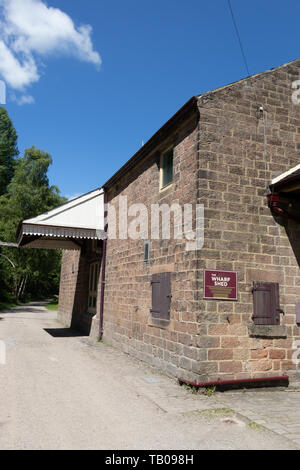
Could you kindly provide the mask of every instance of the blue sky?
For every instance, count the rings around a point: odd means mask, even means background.
[[[226,0],[150,0],[48,0],[47,5],[63,11],[73,20],[76,30],[82,25],[91,25],[93,32],[82,32],[81,36],[70,30],[71,40],[65,49],[62,42],[48,47],[46,35],[39,44],[38,35],[30,43],[30,52],[22,48],[31,63],[32,82],[23,88],[16,81],[17,74],[11,76],[6,107],[18,132],[20,150],[34,145],[52,154],[53,162],[49,175],[51,183],[59,186],[63,195],[75,195],[90,191],[103,183],[140,148],[142,141],[146,141],[192,96],[243,78],[246,74]],[[269,69],[300,57],[300,2],[296,0],[253,0],[249,2],[231,0],[241,34],[251,74]],[[20,106],[17,102],[25,95],[33,103]],[[27,11],[28,21],[38,21],[32,9]],[[9,34],[15,38],[14,25],[11,21]],[[22,0],[22,6],[27,2],[40,4],[40,0]],[[0,0],[0,4],[17,2],[21,0]],[[91,38],[93,44],[87,45],[82,36]]]

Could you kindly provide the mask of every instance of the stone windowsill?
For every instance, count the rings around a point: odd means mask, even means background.
[[[249,335],[253,337],[275,338],[286,338],[287,336],[287,327],[283,325],[261,325],[249,324],[248,327]]]
[[[159,328],[164,329],[172,329],[172,321],[170,320],[155,319],[151,315],[148,320],[148,326],[151,327]]]

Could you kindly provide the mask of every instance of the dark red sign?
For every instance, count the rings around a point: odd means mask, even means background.
[[[225,271],[220,271],[204,270],[204,299],[232,300],[237,300],[237,272]]]

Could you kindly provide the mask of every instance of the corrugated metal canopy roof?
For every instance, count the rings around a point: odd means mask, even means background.
[[[91,192],[70,201],[63,205],[48,212],[31,219],[26,220],[21,223],[18,233],[18,245],[22,247],[33,248],[60,249],[72,249],[79,250],[81,247],[80,240],[85,239],[105,239],[104,222],[104,192],[101,188]]]

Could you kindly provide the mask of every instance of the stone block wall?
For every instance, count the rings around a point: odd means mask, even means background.
[[[292,82],[300,77],[300,61],[260,75],[199,98],[200,121],[199,170],[199,201],[206,206],[205,246],[200,255],[201,262],[208,269],[238,271],[239,293],[237,302],[203,301],[199,304],[199,321],[202,326],[202,334],[199,338],[199,346],[207,346],[207,367],[209,371],[209,379],[220,378],[226,379],[281,375],[287,373],[294,379],[300,378],[296,365],[292,362],[293,342],[300,339],[300,329],[296,322],[295,308],[300,296],[300,273],[298,264],[300,232],[295,222],[274,219],[267,204],[266,191],[272,179],[299,163],[300,119],[300,106],[292,103]],[[252,281],[278,282],[280,287],[280,304],[286,315],[281,317],[281,324],[286,327],[279,335],[270,331],[266,337],[260,337],[251,330],[253,310]],[[199,272],[200,291],[203,273]],[[259,111],[260,105],[264,107],[264,116]]]
[[[88,300],[89,280],[90,262],[101,261],[101,254],[93,252],[91,241],[85,241],[81,251],[63,251],[61,274],[58,315],[58,319],[66,326],[78,329],[83,333],[89,335],[91,331],[93,316],[88,313]],[[99,305],[97,305],[97,311],[99,311]],[[97,287],[99,292],[100,286]]]
[[[160,368],[173,375],[180,369],[184,370],[188,361],[193,358],[196,364],[200,358],[197,343],[198,325],[196,321],[197,316],[198,296],[196,281],[197,257],[196,252],[186,252],[186,242],[182,240],[151,240],[150,259],[149,263],[144,263],[144,240],[109,240],[107,248],[106,281],[104,315],[104,340],[128,353]],[[108,202],[116,208],[117,217],[120,196],[127,196],[129,208],[132,204],[144,203],[151,215],[151,204],[167,204],[178,203],[182,206],[186,203],[196,203],[197,191],[197,161],[198,121],[195,117],[160,145],[146,161],[129,173],[115,186],[108,192]],[[170,272],[172,289],[171,320],[168,326],[159,328],[153,324],[150,310],[152,306],[152,289],[151,284],[152,274]],[[159,157],[160,153],[166,151],[170,146],[174,146],[174,180],[172,186],[160,192],[160,180]]]
[[[300,340],[300,327],[296,323],[295,306],[300,297],[300,230],[295,222],[275,219],[268,208],[266,195],[269,184],[273,178],[299,163],[300,141],[300,106],[292,103],[292,83],[300,78],[300,60],[203,95],[198,98],[199,115],[186,122],[166,139],[145,159],[123,176],[108,192],[108,202],[116,208],[117,216],[120,196],[127,196],[129,205],[143,202],[150,211],[151,204],[203,204],[205,208],[205,245],[199,252],[188,252],[182,240],[151,240],[151,260],[144,264],[144,240],[108,240],[104,316],[104,340],[147,363],[155,365],[172,375],[190,380],[232,379],[282,375],[288,373],[292,380],[299,380],[299,370],[292,360],[294,341]],[[278,282],[280,287],[280,302],[285,314],[281,319],[281,328],[265,330],[253,328],[253,299],[252,288],[255,281]],[[151,322],[151,282],[152,274],[170,271],[172,288],[171,321],[167,327],[159,327]],[[238,301],[203,300],[203,269],[238,271]],[[60,317],[69,319],[75,290],[84,305],[84,275],[76,286],[77,254],[64,253],[61,286]],[[159,154],[174,146],[174,182],[166,191],[159,191]],[[93,324],[92,337],[97,338],[99,313]],[[70,276],[68,265],[75,263],[74,277]],[[260,105],[265,109],[263,115],[259,110]]]

